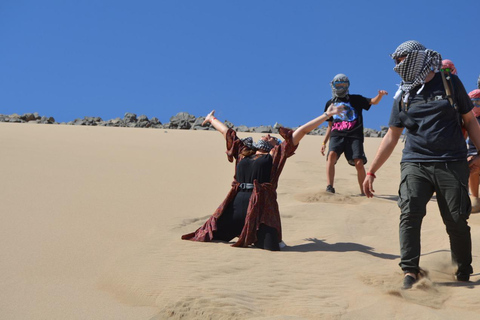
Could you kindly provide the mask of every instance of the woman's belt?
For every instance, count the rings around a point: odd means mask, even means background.
[[[240,183],[238,187],[239,189],[246,190],[253,190],[254,188],[254,184],[252,183]]]

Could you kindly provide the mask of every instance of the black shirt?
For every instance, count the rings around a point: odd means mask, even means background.
[[[237,181],[240,183],[252,183],[256,179],[258,183],[270,182],[270,176],[272,168],[273,160],[271,154],[259,155],[255,155],[255,154],[248,157],[242,159],[237,165]]]
[[[455,100],[458,107],[458,111],[450,104],[446,96],[441,74],[437,72],[433,79],[425,84],[424,88],[419,94],[415,93],[421,88],[419,86],[411,90],[407,114],[419,127],[415,129],[407,129],[406,134],[407,138],[403,152],[402,162],[436,162],[465,160],[467,155],[467,151],[466,144],[461,129],[461,124],[459,120],[459,115],[469,113],[473,107],[472,103],[458,76],[452,75],[452,80],[454,91]],[[406,127],[399,117],[401,98],[394,100],[390,119],[389,126],[398,127]]]
[[[363,139],[363,119],[362,110],[369,110],[371,106],[371,99],[359,95],[351,94],[353,95],[348,95],[344,98],[337,98],[328,100],[325,106],[325,112],[332,102],[339,104],[343,104],[348,108],[344,115],[335,115],[328,119],[328,121],[333,121],[331,132],[331,136],[345,136],[355,138]]]

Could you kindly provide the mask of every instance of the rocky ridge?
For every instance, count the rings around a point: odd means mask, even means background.
[[[126,112],[123,118],[117,118],[104,121],[99,117],[90,117],[78,118],[72,121],[59,123],[55,121],[54,117],[41,116],[37,113],[26,113],[22,115],[15,114],[9,115],[4,115],[0,114],[0,122],[21,123],[56,124],[65,125],[99,126],[114,127],[125,127],[144,128],[167,129],[198,130],[216,130],[209,125],[201,126],[206,117],[196,117],[186,112],[181,112],[176,115],[171,117],[168,123],[162,124],[157,117],[148,118],[144,115],[137,116],[136,114]],[[276,123],[273,126],[269,125],[265,126],[249,127],[243,125],[235,126],[229,121],[223,122],[229,127],[239,132],[274,133],[278,133],[278,129],[283,125]],[[365,128],[364,133],[365,137],[383,137],[386,133],[389,127],[381,127],[380,131],[373,129]],[[326,126],[320,126],[312,131],[310,135],[324,135],[326,131]]]

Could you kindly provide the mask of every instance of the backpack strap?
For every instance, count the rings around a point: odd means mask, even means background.
[[[465,138],[466,138],[467,135],[465,127],[464,129],[464,124],[463,119],[458,109],[458,108],[455,97],[454,87],[453,83],[453,79],[450,72],[448,73],[448,77],[445,76],[445,72],[442,70],[440,70],[444,87],[446,92],[447,98],[451,104],[457,112],[457,120],[460,125],[462,129],[462,132]]]
[[[442,78],[443,84],[446,92],[447,98],[451,105],[457,110],[458,110],[454,96],[452,93],[454,89],[452,83],[452,78],[450,75],[450,73],[448,77],[445,76],[445,72],[442,70],[440,71]]]

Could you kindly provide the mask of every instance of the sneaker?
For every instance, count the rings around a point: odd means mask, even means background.
[[[333,193],[335,193],[335,190],[332,185],[328,185],[326,189],[326,192]]]
[[[456,280],[458,281],[465,282],[469,282],[470,278],[470,275],[469,274],[465,274],[459,273],[461,274],[456,274]]]
[[[403,285],[402,289],[411,289],[414,283],[415,284],[417,281],[417,279],[409,275],[406,275],[404,278]]]

